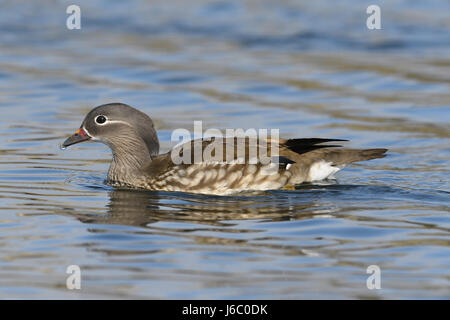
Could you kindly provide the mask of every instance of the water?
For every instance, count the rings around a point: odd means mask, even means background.
[[[450,94],[450,6],[448,1],[380,1],[383,30],[369,31],[365,24],[368,1],[327,2],[267,1],[118,1],[78,1],[82,11],[82,30],[69,31],[65,27],[67,1],[2,1],[0,5],[0,271],[0,298],[251,298],[255,299],[344,298],[450,298],[449,138]],[[101,144],[80,144],[62,152],[58,145],[78,128],[84,116],[93,106],[118,100],[141,109],[154,118],[164,152],[170,148],[171,131],[177,128],[193,129],[193,120],[203,120],[203,128],[279,128],[283,137],[328,137],[350,139],[352,147],[390,148],[388,157],[354,165],[340,172],[336,183],[301,186],[296,190],[223,197],[179,193],[123,191],[104,185],[111,153]],[[79,264],[82,272],[82,290],[66,290],[66,267]],[[366,289],[367,267],[375,264],[381,268],[381,290]]]

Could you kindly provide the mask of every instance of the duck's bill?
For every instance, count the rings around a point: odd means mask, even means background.
[[[86,141],[91,139],[91,138],[86,132],[83,128],[79,128],[74,134],[64,141],[62,145],[63,147],[67,147],[71,145]]]

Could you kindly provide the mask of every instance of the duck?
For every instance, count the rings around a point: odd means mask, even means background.
[[[336,173],[351,163],[386,157],[387,148],[361,149],[344,148],[340,143],[348,141],[344,139],[306,138],[285,139],[270,137],[247,137],[243,136],[207,137],[182,142],[168,152],[159,154],[160,145],[153,121],[147,114],[124,103],[110,103],[95,107],[86,115],[78,130],[61,144],[64,149],[72,145],[84,142],[99,142],[108,146],[112,152],[112,160],[108,171],[106,183],[119,187],[144,189],[156,191],[173,191],[217,195],[227,195],[247,191],[263,191],[281,189],[291,189],[302,183],[311,183],[334,178]],[[263,160],[250,156],[253,150],[266,150],[269,154]]]

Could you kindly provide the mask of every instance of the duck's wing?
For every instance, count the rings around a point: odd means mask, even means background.
[[[309,138],[289,139],[274,139],[270,137],[265,139],[244,137],[212,137],[210,138],[192,140],[177,146],[168,153],[157,156],[148,164],[147,168],[154,172],[159,172],[164,171],[175,165],[186,165],[204,163],[221,162],[225,164],[255,164],[255,158],[258,163],[265,157],[269,157],[271,161],[284,165],[291,164],[301,160],[299,156],[310,152],[316,150],[342,147],[342,145],[334,144],[328,144],[328,142],[344,142],[349,140],[339,139]]]
[[[243,165],[247,165],[252,164],[260,166],[266,165],[272,162],[279,164],[281,169],[295,162],[281,152],[288,148],[287,146],[281,146],[278,141],[269,138],[265,139],[242,137],[213,137],[208,138],[192,140],[175,147],[169,152],[155,157],[144,167],[144,171],[152,176],[160,174],[167,171],[176,166],[186,168],[192,165],[204,164]],[[296,150],[299,150],[299,144],[295,144]],[[312,149],[304,144],[306,153],[306,148]],[[281,140],[284,142],[289,140]]]

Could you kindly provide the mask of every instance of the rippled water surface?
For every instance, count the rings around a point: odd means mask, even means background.
[[[380,1],[383,30],[369,31],[365,26],[367,1],[263,1],[77,1],[82,11],[82,30],[68,31],[65,26],[67,1],[4,0],[0,4],[0,259],[0,298],[214,298],[293,299],[304,298],[450,298],[449,140],[450,96],[450,3],[446,1]],[[99,144],[81,144],[62,152],[57,146],[80,125],[82,118],[93,106],[118,100],[141,109],[154,118],[164,152],[170,148],[171,131],[178,128],[192,129],[194,120],[202,120],[204,128],[279,128],[283,137],[328,137],[350,139],[352,147],[387,147],[390,153],[386,158],[355,164],[340,172],[335,183],[299,186],[295,191],[278,191],[222,197],[172,193],[117,190],[103,183],[111,156],[107,147]],[[66,267],[79,264],[82,274],[82,290],[66,290]],[[381,290],[368,290],[366,284],[368,265],[381,267]]]

